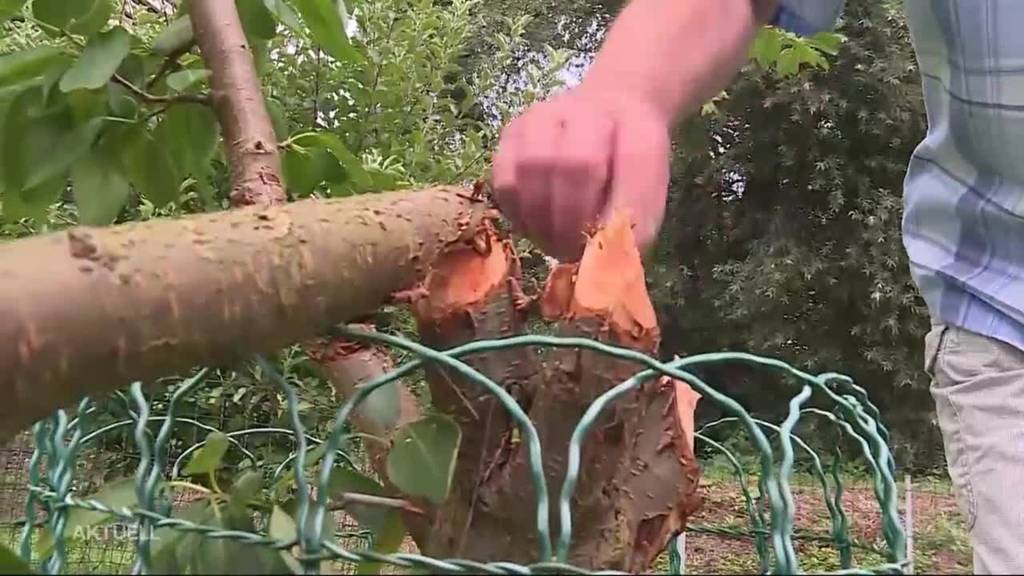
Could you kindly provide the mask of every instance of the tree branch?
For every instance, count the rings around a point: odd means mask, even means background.
[[[147,89],[151,89],[158,82],[176,68],[180,66],[179,59],[190,51],[195,45],[194,41],[167,55],[161,67],[147,83]]]
[[[157,104],[190,103],[196,103],[205,105],[209,105],[210,101],[208,97],[204,95],[183,94],[170,96],[159,96],[151,94],[136,86],[126,79],[118,74],[115,74],[111,80],[124,87],[135,96],[146,103]]]
[[[195,36],[203,57],[212,73],[211,80],[214,106],[223,131],[230,165],[232,182],[231,201],[234,206],[285,203],[286,195],[281,179],[281,164],[273,124],[267,109],[251,52],[234,2],[219,0],[192,0],[190,10]]]
[[[401,499],[355,493],[344,493],[339,496],[332,498],[332,503],[330,507],[331,511],[344,510],[354,504],[361,505],[394,509],[418,515],[424,514],[424,511],[408,501]]]
[[[198,365],[224,366],[307,339],[335,325],[373,313],[396,292],[410,288],[439,254],[468,242],[486,214],[484,205],[467,199],[461,189],[439,188],[415,192],[393,192],[326,201],[308,200],[275,207],[258,206],[173,220],[163,219],[104,228],[77,228],[0,244],[0,396],[0,440],[84,396],[106,393],[135,382],[184,373]]]

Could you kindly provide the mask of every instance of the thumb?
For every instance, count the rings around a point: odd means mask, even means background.
[[[601,216],[601,222],[605,223],[617,212],[627,213],[632,219],[634,235],[639,248],[643,251],[651,246],[656,238],[663,220],[670,176],[669,171],[670,144],[667,129],[658,122],[649,121],[628,126],[619,123],[613,140],[614,144],[609,192]]]

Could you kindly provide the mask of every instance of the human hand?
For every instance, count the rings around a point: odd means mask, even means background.
[[[616,210],[625,210],[632,216],[637,244],[644,250],[653,243],[663,220],[669,179],[669,121],[640,98],[577,87],[547,102],[537,104],[507,126],[503,133],[494,159],[492,184],[498,206],[516,229],[530,238],[548,254],[564,261],[578,260],[582,252],[586,229],[605,220]]]

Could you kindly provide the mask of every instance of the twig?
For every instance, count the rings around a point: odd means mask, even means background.
[[[451,179],[451,183],[455,184],[469,173],[487,154],[489,150],[484,149],[468,163]]]
[[[153,95],[136,86],[120,75],[115,73],[113,77],[113,81],[123,86],[144,102],[158,104],[185,103],[196,103],[206,105],[210,104],[209,96],[203,95],[184,94],[171,96],[161,96]]]
[[[401,499],[393,498],[357,493],[346,492],[332,499],[332,503],[329,507],[331,511],[339,510],[343,510],[348,506],[354,504],[359,504],[378,507],[395,509],[419,515],[423,515],[424,511],[408,501]]]
[[[181,66],[178,60],[195,46],[195,42],[193,41],[171,53],[166,57],[160,68],[152,78],[146,84],[146,89],[151,89],[161,79],[168,74],[174,69]]]

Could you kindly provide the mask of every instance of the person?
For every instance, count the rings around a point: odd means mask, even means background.
[[[915,281],[930,311],[934,327],[925,339],[925,368],[932,377],[932,390],[951,477],[970,530],[977,573],[1024,573],[1024,453],[1024,38],[1017,29],[1024,24],[1024,0],[905,0],[904,4],[922,79],[929,129],[910,160],[905,183],[903,239]],[[670,133],[674,123],[723,90],[746,61],[750,44],[761,24],[775,24],[802,36],[830,28],[840,16],[843,0],[631,0],[613,23],[592,65],[579,85],[532,107],[505,127],[493,163],[492,184],[497,204],[512,223],[550,255],[569,260],[580,257],[587,227],[619,209],[631,214],[638,243],[644,248],[653,242],[663,221],[669,177]]]

